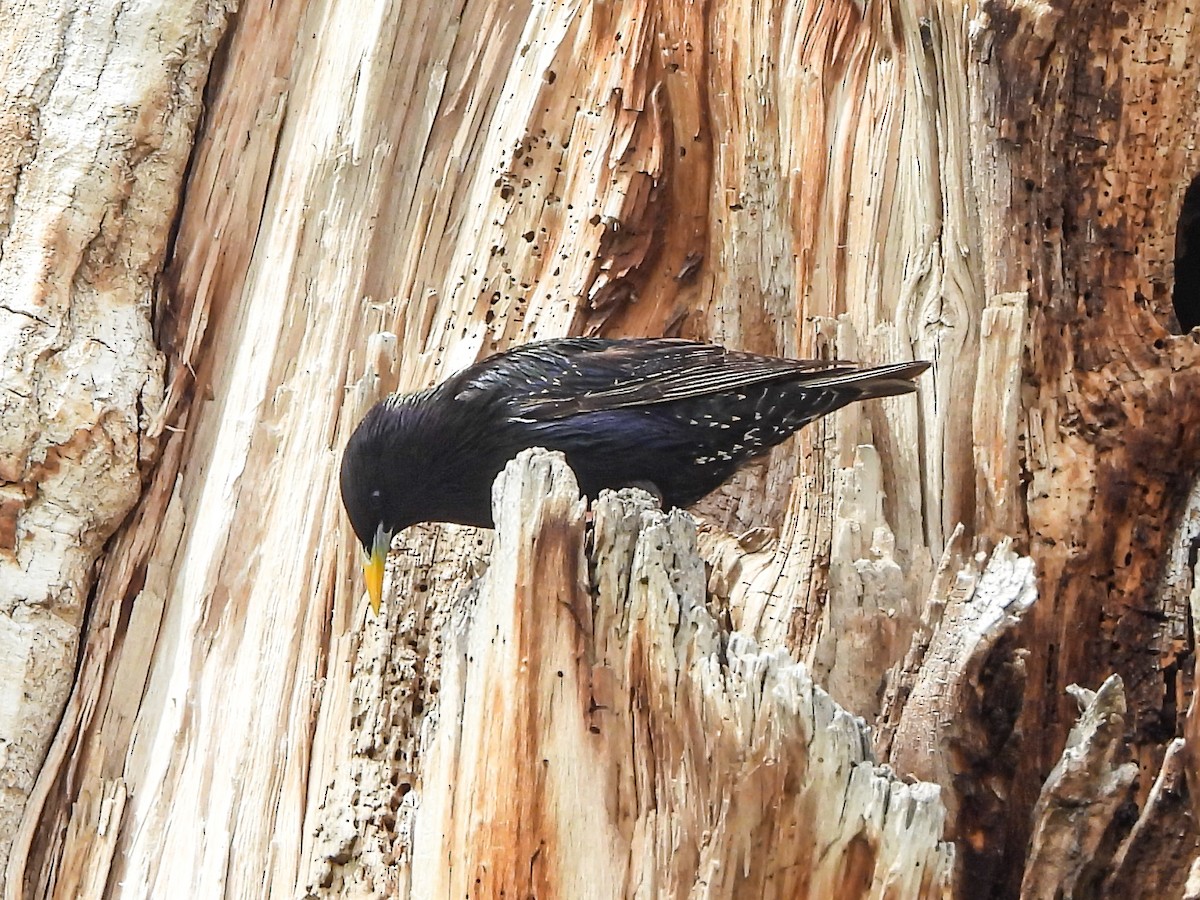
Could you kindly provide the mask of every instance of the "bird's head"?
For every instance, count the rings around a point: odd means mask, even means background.
[[[364,577],[373,613],[379,612],[385,563],[393,535],[422,519],[414,512],[416,501],[411,473],[397,455],[397,432],[402,423],[396,410],[385,401],[372,408],[359,424],[347,444],[342,458],[340,484],[343,502],[355,534],[364,549]]]

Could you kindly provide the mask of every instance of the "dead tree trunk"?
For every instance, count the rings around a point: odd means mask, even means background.
[[[224,23],[224,4],[196,2],[123,4],[52,0],[34,4],[4,4],[0,125],[0,871],[4,864],[68,696],[77,687],[79,642],[98,556],[135,504],[173,415],[163,396],[163,360],[154,336],[155,287],[164,265],[211,55]],[[145,576],[146,548],[106,558],[108,568],[127,566]],[[136,515],[154,517],[153,502]]]
[[[1144,5],[674,2],[244,3],[227,22],[228,3],[60,3],[5,16],[0,268],[0,827],[5,897],[510,896],[1200,896],[1193,800],[1200,736],[1192,705],[1199,425],[1197,342],[1178,327],[1197,320],[1183,194],[1197,170],[1198,32],[1183,0]],[[699,529],[632,496],[601,498],[587,527],[569,469],[535,453],[501,476],[498,537],[463,528],[413,528],[396,545],[384,618],[368,618],[334,479],[340,450],[359,415],[388,389],[421,387],[497,348],[572,332],[683,335],[769,353],[936,362],[919,395],[860,405],[814,427],[699,505]]]

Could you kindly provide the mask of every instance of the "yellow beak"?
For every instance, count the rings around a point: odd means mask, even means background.
[[[382,598],[382,591],[386,559],[390,546],[392,536],[391,532],[385,531],[381,525],[377,529],[371,552],[363,564],[364,578],[373,614],[379,615]]]

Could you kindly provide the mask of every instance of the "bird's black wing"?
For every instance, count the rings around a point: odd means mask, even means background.
[[[527,345],[479,364],[459,388],[460,397],[501,384],[522,386],[511,413],[534,421],[562,418],[588,412],[650,405],[726,392],[774,380],[802,381],[813,388],[850,385],[857,381],[912,377],[907,371],[914,363],[863,370],[852,363],[774,358],[727,350],[721,347],[677,339],[613,340],[578,338]]]

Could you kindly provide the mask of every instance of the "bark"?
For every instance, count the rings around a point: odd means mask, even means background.
[[[143,472],[155,458],[165,423],[162,356],[155,344],[151,314],[212,51],[224,21],[224,3],[96,3],[55,2],[4,4],[3,94],[0,103],[0,699],[0,871],[76,675],[76,656],[94,567],[105,543],[138,500]]]
[[[1193,682],[1197,450],[1197,342],[1174,332],[1170,260],[1200,122],[1196,32],[1183,0],[1154,5],[1079,3],[630,2],[243,3],[221,41],[225,5],[82,5],[14,6],[6,18],[0,331],[0,636],[1,842],[12,841],[6,897],[359,895],[384,888],[412,897],[490,892],[811,896],[1197,893]],[[387,390],[425,386],[496,348],[565,333],[682,334],[767,353],[936,362],[917,395],[855,406],[813,427],[698,506],[699,530],[627,497],[599,501],[589,530],[561,467],[533,459],[504,479],[499,537],[455,527],[416,527],[395,545],[384,619],[368,619],[334,477],[340,449],[360,414]],[[875,724],[870,747],[851,713]]]

